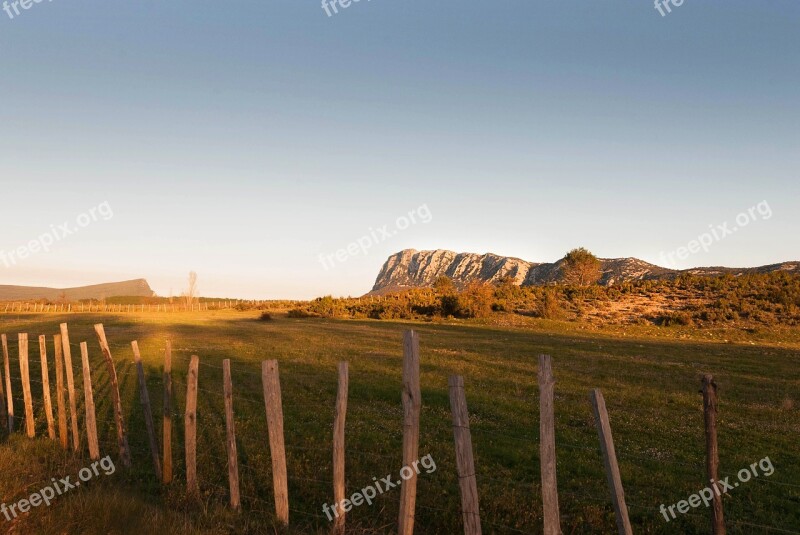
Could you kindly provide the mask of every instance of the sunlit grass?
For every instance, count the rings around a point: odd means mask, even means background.
[[[89,341],[102,452],[118,459],[107,375],[91,325],[103,321],[117,366],[133,456],[133,465],[16,520],[17,532],[146,533],[275,533],[271,472],[259,363],[267,358],[279,360],[283,392],[292,532],[324,532],[330,527],[322,512],[322,503],[331,502],[331,442],[337,361],[350,361],[350,391],[347,424],[347,489],[351,493],[401,468],[402,413],[400,400],[403,329],[414,328],[420,333],[423,406],[420,455],[432,454],[438,471],[419,476],[417,533],[458,533],[461,527],[446,376],[454,372],[465,376],[485,533],[541,532],[538,456],[538,393],[536,385],[536,355],[549,352],[554,359],[559,490],[564,533],[610,533],[615,527],[588,397],[591,387],[604,389],[635,531],[639,533],[708,532],[708,510],[702,509],[666,525],[657,506],[681,501],[704,486],[704,442],[699,375],[714,372],[720,386],[720,444],[722,473],[731,474],[768,455],[776,466],[773,477],[739,487],[724,503],[731,533],[751,533],[737,521],[789,529],[800,526],[800,488],[778,484],[800,482],[798,349],[792,338],[771,340],[737,344],[708,341],[708,334],[689,330],[578,330],[573,324],[541,321],[509,328],[466,322],[418,323],[275,318],[268,322],[257,321],[258,312],[224,312],[99,315],[18,315],[1,317],[0,330],[10,335],[15,396],[20,398],[15,333],[47,334],[53,384],[52,337],[61,321],[69,321],[72,344]],[[56,476],[76,472],[89,461],[63,453],[46,438],[29,441],[18,432],[0,447],[0,490],[6,504],[23,498]],[[175,482],[164,488],[154,479],[129,343],[135,339],[141,348],[157,429],[161,421],[163,348],[166,338],[173,340]],[[201,356],[198,447],[201,504],[184,500],[183,419],[186,367],[192,353]],[[228,511],[221,362],[228,357],[232,363],[243,513]],[[396,523],[400,492],[391,490],[371,506],[356,507],[347,518],[356,533],[391,533]],[[46,435],[40,383],[33,382],[38,436]],[[37,344],[31,344],[31,376],[40,380]],[[72,354],[77,386],[82,385],[78,347]],[[23,404],[17,400],[18,429]]]

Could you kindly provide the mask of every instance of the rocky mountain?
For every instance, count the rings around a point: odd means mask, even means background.
[[[371,292],[378,294],[413,287],[429,287],[441,276],[448,276],[460,288],[474,280],[492,283],[509,276],[519,285],[532,285],[545,284],[557,281],[563,259],[553,263],[538,263],[492,254],[457,253],[447,250],[419,251],[409,249],[397,253],[389,257],[382,267]],[[665,268],[634,258],[601,259],[602,276],[599,283],[607,285],[627,281],[673,277],[683,272],[702,275],[715,275],[730,273],[735,275],[751,272],[766,272],[784,270],[800,273],[800,262],[788,262],[755,268],[726,268],[722,267],[696,268],[681,271]]]
[[[0,301],[5,301],[45,299],[53,301],[64,298],[68,301],[75,301],[83,299],[102,299],[121,296],[150,297],[155,294],[145,279],[136,279],[136,280],[62,289],[39,287],[0,285]]]

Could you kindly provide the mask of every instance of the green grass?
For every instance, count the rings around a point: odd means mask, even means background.
[[[644,327],[580,330],[575,324],[539,321],[504,327],[459,321],[436,323],[276,318],[269,322],[257,322],[258,312],[223,312],[99,315],[26,314],[0,317],[0,331],[9,334],[17,427],[23,427],[15,333],[29,332],[37,435],[46,436],[37,335],[48,334],[51,384],[55,384],[52,337],[61,321],[69,321],[78,400],[83,400],[78,342],[89,342],[102,455],[110,454],[118,465],[115,474],[101,477],[13,521],[15,531],[27,533],[284,533],[274,522],[270,461],[260,376],[261,360],[279,359],[284,405],[292,533],[324,533],[330,528],[320,508],[331,501],[331,448],[337,361],[350,361],[350,390],[347,420],[347,491],[353,492],[401,468],[402,415],[401,411],[402,331],[413,327],[421,336],[422,409],[420,455],[431,454],[439,469],[419,477],[417,533],[457,533],[462,531],[447,386],[448,374],[464,374],[470,415],[484,533],[541,533],[541,494],[539,488],[537,354],[552,354],[556,379],[556,427],[559,488],[563,533],[612,533],[615,526],[588,395],[592,387],[604,390],[635,533],[707,533],[709,512],[702,507],[667,524],[658,511],[659,504],[674,504],[705,486],[703,415],[699,376],[713,372],[720,387],[719,441],[722,474],[730,475],[769,455],[776,473],[739,486],[724,501],[729,533],[768,533],[752,524],[800,532],[800,418],[798,414],[800,349],[796,332],[765,335]],[[0,445],[0,492],[5,503],[13,503],[48,484],[51,478],[72,474],[90,463],[86,451],[76,458],[45,438],[29,440],[19,430]],[[167,338],[173,339],[175,410],[174,427],[175,481],[164,488],[154,479],[129,341],[139,340],[156,424],[160,432],[162,351]],[[198,420],[198,469],[202,496],[198,504],[184,498],[183,421],[186,370],[192,353],[201,356]],[[128,471],[119,464],[107,376],[92,326],[103,322],[116,361],[134,466]],[[231,358],[243,512],[229,512],[221,361]],[[396,524],[400,492],[396,488],[347,515],[353,533],[392,533]],[[79,403],[80,422],[83,427],[83,403]]]

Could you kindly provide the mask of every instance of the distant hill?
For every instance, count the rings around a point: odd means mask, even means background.
[[[545,284],[557,281],[563,259],[553,263],[538,263],[492,254],[457,253],[446,250],[420,251],[409,249],[390,256],[384,264],[370,293],[379,294],[415,287],[430,287],[440,276],[446,276],[453,280],[456,286],[462,288],[471,281],[494,282],[509,276],[519,285],[525,286]],[[669,278],[684,273],[699,275],[711,275],[755,273],[764,273],[783,270],[800,274],[800,262],[788,262],[753,268],[702,267],[683,270],[674,270],[651,264],[635,258],[601,259],[602,275],[599,284],[608,285],[627,281]]]
[[[128,281],[101,284],[81,287],[59,289],[55,288],[0,285],[0,301],[17,301],[43,299],[54,301],[63,297],[70,302],[85,299],[103,299],[119,296],[151,297],[155,294],[145,279],[137,279]]]

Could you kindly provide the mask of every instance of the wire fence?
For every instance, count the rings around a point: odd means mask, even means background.
[[[280,368],[291,523],[319,531],[330,524],[321,506],[333,503],[333,460],[331,442],[337,382],[335,371],[318,371],[289,361]],[[480,523],[491,533],[541,533],[542,510],[532,504],[541,499],[542,485],[537,465],[541,437],[535,425],[498,430],[491,419],[470,421],[481,502]],[[403,408],[378,388],[369,388],[371,377],[353,376],[360,389],[351,391],[350,404],[361,408],[348,418],[346,457],[348,490],[355,491],[389,473],[395,478],[404,460],[399,446],[380,450],[403,440]],[[267,436],[261,368],[253,361],[234,361],[232,369],[240,493],[244,514],[274,516],[272,459]],[[435,472],[419,474],[415,522],[418,533],[459,532],[461,517],[456,456],[452,447],[452,430],[447,403],[423,403],[420,455],[430,454],[436,461]],[[626,502],[634,525],[654,526],[661,522],[660,504],[677,502],[704,486],[705,458],[657,458],[647,452],[617,447],[617,455],[623,475]],[[559,481],[558,496],[564,505],[561,523],[577,533],[596,522],[613,527],[613,511],[602,470],[602,455],[593,426],[556,420],[559,463],[574,464],[584,477],[578,481]],[[197,466],[199,485],[205,497],[225,504],[232,492],[228,483],[222,359],[204,357],[199,360]],[[139,398],[138,368],[126,357],[129,347],[118,342],[111,345],[122,400],[129,448],[135,470],[150,475],[152,484],[158,484],[151,462],[152,457]],[[144,376],[155,416],[170,416],[173,428],[174,486],[180,486],[185,478],[185,456],[182,442],[186,401],[186,378],[193,349],[174,347],[172,355],[173,396],[170,413],[163,415],[163,375],[157,366],[148,366]],[[770,496],[783,496],[787,508],[800,501],[800,483],[762,477],[753,479],[739,501],[726,501],[726,522],[733,532],[800,534],[799,526],[752,521],[747,502],[756,497],[758,486],[779,488]],[[89,354],[100,452],[115,456],[119,451],[111,392],[112,385],[106,361],[95,343]],[[9,337],[3,375],[4,398],[14,408],[14,429],[25,429],[25,400],[19,375],[18,340]],[[358,524],[380,530],[395,525],[399,509],[400,492],[388,492],[376,497],[373,507],[352,510]],[[47,436],[47,421],[43,400],[44,385],[37,344],[31,342],[29,360],[36,434]],[[75,416],[80,424],[80,455],[86,455],[87,442],[80,343],[70,341],[77,410]],[[693,509],[673,521],[676,529],[691,532],[708,532],[709,514],[705,509]],[[47,361],[53,413],[56,407],[53,337],[47,337]],[[475,414],[491,413],[479,405],[470,407]],[[672,485],[666,489],[654,483],[660,480]],[[723,471],[721,478],[736,475]]]

